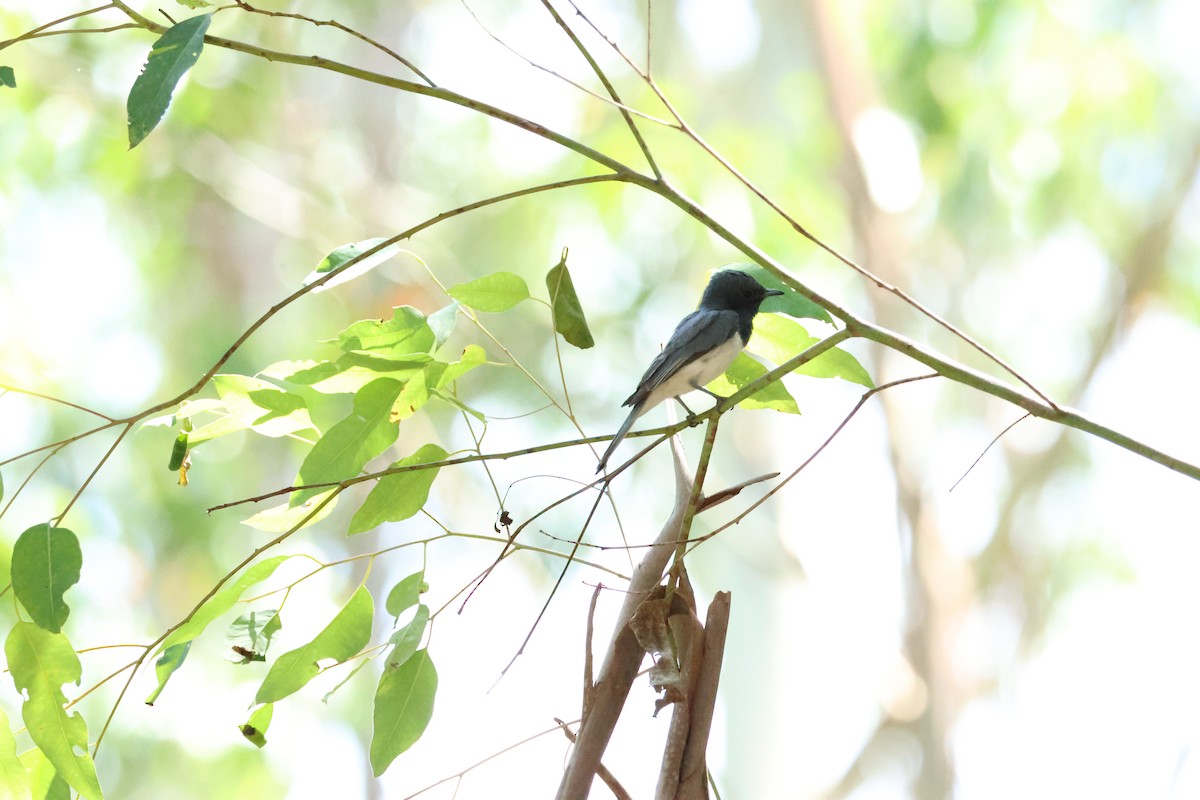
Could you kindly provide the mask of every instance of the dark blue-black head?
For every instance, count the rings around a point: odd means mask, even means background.
[[[752,318],[766,298],[783,294],[783,291],[767,289],[749,275],[738,270],[727,269],[714,273],[702,296],[700,307],[715,310],[730,310],[748,314]]]

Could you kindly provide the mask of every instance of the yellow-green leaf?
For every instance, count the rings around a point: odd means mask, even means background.
[[[365,386],[356,393],[352,413],[331,427],[317,442],[309,452],[301,466],[297,480],[297,485],[330,483],[347,479],[359,474],[366,462],[377,456],[396,441],[398,424],[390,419],[392,406],[404,385],[390,378],[378,378]],[[311,489],[292,493],[289,505],[297,506],[326,489]]]
[[[64,593],[79,580],[82,561],[82,554],[77,537],[69,529],[52,527],[48,524],[40,524],[27,529],[18,539],[12,550],[11,578],[14,593],[37,625],[54,634],[60,631],[69,614],[69,607],[64,600]]]
[[[45,755],[56,771],[75,791],[88,800],[101,800],[102,793],[92,760],[88,753],[89,740],[86,722],[80,713],[68,713],[65,707],[67,699],[62,690],[64,684],[78,684],[82,673],[81,665],[72,645],[63,634],[49,632],[30,622],[18,622],[10,632],[5,644],[7,664],[17,690],[27,696],[22,708],[22,716],[32,741]]]
[[[437,687],[437,673],[427,649],[417,652],[394,668],[389,663],[385,667],[376,691],[373,718],[373,733],[369,753],[374,775],[380,776],[398,755],[406,750],[420,738],[432,717],[434,700]]]
[[[325,501],[336,489],[330,489],[309,498],[294,508],[287,502],[261,511],[242,521],[245,525],[265,532],[278,533],[310,526],[320,521],[329,515],[337,505],[338,497]]]
[[[0,707],[0,800],[32,800],[32,792],[26,771],[16,753],[16,741],[10,726],[7,715]]]
[[[782,364],[820,341],[809,335],[801,325],[790,319],[776,315],[767,314],[756,317],[753,334],[748,349],[776,364]],[[836,347],[797,368],[794,372],[820,378],[837,377],[870,388],[874,385],[868,373],[850,353]]]
[[[387,521],[395,522],[414,516],[426,503],[431,486],[438,472],[438,468],[431,468],[383,476],[371,491],[363,505],[351,520],[348,533],[352,535],[370,530]],[[439,445],[425,444],[415,453],[392,464],[391,468],[403,467],[438,462],[446,459],[448,454]]]
[[[511,272],[501,271],[450,288],[447,292],[450,296],[464,305],[485,312],[503,312],[513,307],[530,296],[527,284],[521,277]]]
[[[158,685],[145,702],[152,705],[163,690],[168,679],[182,664],[193,640],[200,635],[211,622],[230,610],[246,590],[270,577],[278,567],[292,556],[275,556],[252,566],[232,585],[220,591],[207,600],[192,616],[189,620],[178,628],[165,639],[157,651],[156,672]]]
[[[265,735],[269,727],[273,714],[273,704],[268,703],[258,707],[250,716],[246,723],[241,726],[239,730],[246,739],[259,748],[265,747],[267,741]]]
[[[369,643],[373,616],[373,603],[370,592],[361,585],[350,600],[326,627],[310,642],[280,656],[270,669],[256,695],[255,703],[275,702],[299,690],[320,672],[319,661],[327,659],[340,663],[357,654]]]
[[[725,396],[731,395],[765,374],[767,370],[759,362],[740,352],[724,375],[709,384],[709,388],[716,393]],[[739,403],[742,408],[768,408],[787,413],[800,414],[799,408],[780,380],[770,384]]]

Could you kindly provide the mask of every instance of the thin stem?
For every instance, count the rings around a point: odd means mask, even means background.
[[[899,379],[873,388],[862,394],[856,404],[835,428],[831,434],[796,469],[735,517],[692,543],[689,552],[723,531],[739,523],[773,496],[811,464],[833,441],[849,423],[870,398],[888,389],[914,382],[940,377],[935,373]]]
[[[132,428],[132,423],[128,423],[110,446],[56,519],[55,524],[60,525],[70,510],[123,440]]]
[[[520,116],[454,92],[377,74],[324,58],[283,53],[231,40],[208,36],[207,43],[271,60],[327,70],[368,82],[446,101],[513,125],[561,146],[618,173],[608,179],[622,180],[649,189],[676,205],[804,296],[823,307],[846,324],[866,333],[858,334],[882,343],[903,341],[909,354],[957,382],[963,376],[972,376],[965,384],[1020,405],[1038,416],[1072,426],[1123,447],[1190,477],[1200,479],[1200,468],[1164,453],[1088,419],[1081,414],[1061,408],[1034,389],[1040,402],[889,332],[871,324],[795,280],[780,264],[718,223],[700,207],[662,180],[635,172],[620,162],[579,142]],[[112,3],[149,31],[161,33],[166,28],[138,14],[120,0]],[[1027,405],[1033,402],[1036,412]]]
[[[258,502],[292,492],[337,487],[343,489],[358,483],[396,474],[451,466],[485,460],[501,460],[573,446],[609,441],[613,437],[608,435],[555,442],[508,452],[486,454],[478,453],[432,462],[393,467],[339,481],[289,486],[255,496],[227,502],[209,508],[208,513],[244,504]],[[808,348],[783,364],[761,376],[707,411],[692,419],[638,432],[630,432],[627,437],[662,435],[661,441],[686,428],[694,426],[710,415],[723,413],[751,395],[853,336],[849,329],[842,329]],[[552,504],[525,521],[517,530],[516,535],[539,516],[600,483],[608,483],[660,442],[656,442],[622,465]]]
[[[665,127],[676,127],[666,120],[655,117],[597,92],[566,76],[526,56],[502,39],[483,23],[470,5],[465,0],[461,0],[463,6],[484,32],[501,46],[533,68],[543,72],[569,85],[596,100],[617,108],[627,115],[635,116]]]
[[[101,12],[109,9],[118,7],[118,3],[109,3],[104,5],[88,9],[65,16],[44,24],[12,39],[0,42],[0,50],[19,42],[44,36],[43,31],[69,21]]]
[[[704,484],[714,445],[720,417],[719,413],[711,416],[700,456],[697,463],[697,468],[692,482],[691,493],[682,517],[671,567],[668,597],[679,588],[684,576],[684,560],[693,522],[700,508]]]
[[[333,19],[325,20],[319,20],[295,13],[273,11],[257,8],[242,0],[234,0],[237,7],[245,11],[266,16],[294,19],[304,21],[316,26],[331,26],[357,38],[391,57],[402,64],[432,87],[436,84],[411,62],[389,48],[373,39]]]
[[[71,708],[97,690],[110,680],[116,677],[127,670],[134,668],[140,663],[140,659],[129,663],[121,667],[103,678],[97,683],[91,686],[65,705],[66,710]]]
[[[663,176],[658,165],[632,116],[604,71],[600,67],[583,43],[548,0],[542,0],[542,5],[568,37],[589,65],[617,106],[628,127],[656,178],[661,180]]]
[[[162,643],[173,633],[191,620],[208,601],[235,575],[265,552],[283,542],[303,527],[328,504],[338,497],[340,490],[335,490],[314,507],[311,512],[289,529],[265,544],[255,549],[221,578],[216,583],[193,607],[188,614],[147,645],[143,654],[133,662],[133,668],[112,707],[93,745],[92,758],[96,758],[101,744],[111,724],[139,669],[153,650]]]
[[[100,418],[109,422],[115,422],[114,418],[96,410],[60,398],[6,384],[0,384],[0,395],[7,392],[11,392],[59,404],[82,411]]]
[[[430,86],[373,72],[319,56],[304,56],[270,49],[220,37],[205,35],[204,40],[208,44],[259,57],[270,61],[318,68],[370,83],[442,100],[508,123],[555,143],[617,173],[632,172],[628,166],[613,158],[580,142],[523,117],[492,105],[443,88]],[[156,23],[136,12],[122,0],[114,0],[113,4],[148,31],[161,34],[167,30],[167,26]]]
[[[407,796],[402,800],[411,800],[443,784],[456,779],[461,779],[468,773],[488,762],[516,748],[561,729],[563,725],[579,724],[580,720],[565,723],[559,723],[550,728],[525,738],[476,762],[456,773],[441,779]]]
[[[1200,480],[1200,467],[1167,454],[1114,429],[1097,422],[1077,410],[1042,402],[973,369],[953,362],[927,350],[905,337],[869,323],[857,321],[853,328],[855,335],[880,343],[934,369],[939,375],[1007,401],[1028,411],[1034,416],[1071,427],[1109,442],[1189,477]]]
[[[4,507],[0,512],[0,518],[4,517],[20,495],[33,478],[49,461],[61,448],[48,452],[42,459],[30,472],[23,480],[16,490],[12,493]]]
[[[707,154],[786,222],[799,234],[843,264],[849,267],[882,289],[894,295],[968,344],[1022,383],[1047,404],[1054,407],[1053,401],[1002,359],[954,325],[922,304],[899,288],[887,282],[816,236],[771,198],[698,134],[686,121],[646,71],[642,71],[617,43],[602,32],[579,8],[574,0],[568,0],[582,19],[638,74],[668,111],[676,122],[674,126],[692,140]],[[785,274],[777,274],[782,280]]]
[[[981,451],[979,455],[949,489],[948,493],[953,491],[970,473],[979,463],[994,445],[1018,424],[1028,418],[1031,414],[1027,413],[1018,418],[1007,426],[989,442],[987,446]]]

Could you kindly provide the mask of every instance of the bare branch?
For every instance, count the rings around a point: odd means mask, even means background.
[[[273,11],[257,8],[242,0],[233,0],[237,7],[245,11],[266,16],[294,19],[304,21],[316,26],[331,26],[361,40],[399,62],[423,80],[430,86],[435,86],[432,80],[411,62],[386,46],[360,32],[332,19],[326,20],[319,20],[295,13]]]

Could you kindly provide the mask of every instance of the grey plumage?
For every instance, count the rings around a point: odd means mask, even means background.
[[[751,334],[753,319],[765,298],[783,293],[777,290],[768,290],[747,274],[736,270],[725,270],[714,273],[704,292],[698,308],[679,323],[664,348],[651,363],[634,391],[622,405],[633,407],[600,460],[596,472],[601,471],[636,419],[666,399],[679,396],[693,390],[707,391],[704,387],[725,371],[746,344]]]

